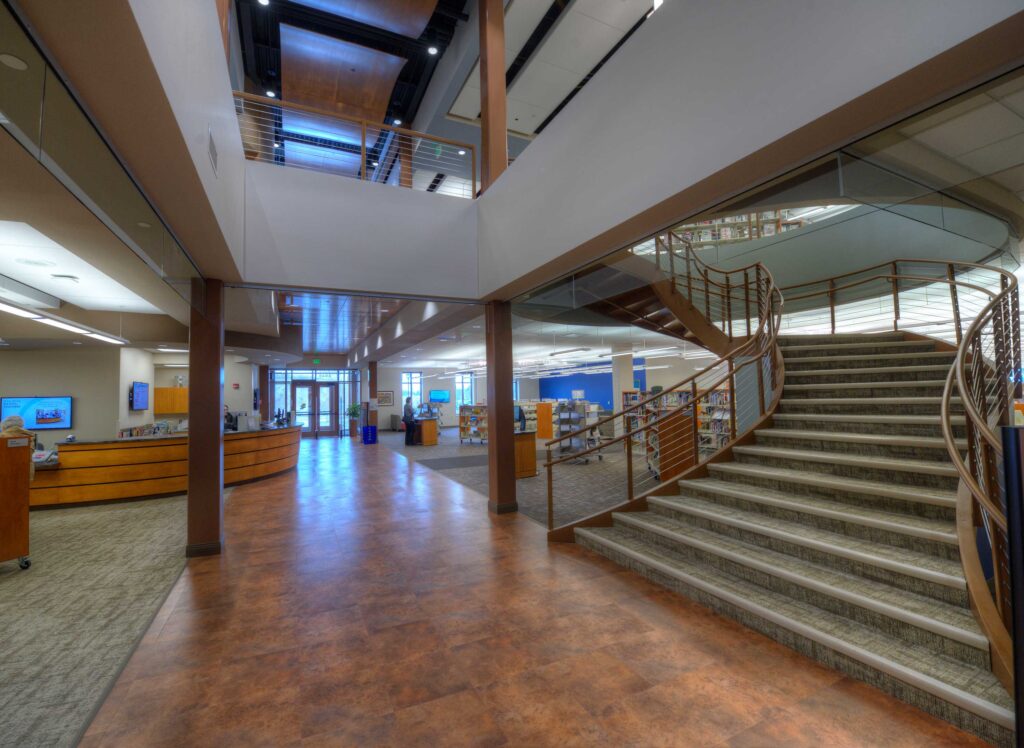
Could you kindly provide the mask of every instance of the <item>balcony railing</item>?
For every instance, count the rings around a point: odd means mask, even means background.
[[[473,198],[477,193],[475,148],[471,145],[394,126],[346,117],[315,108],[235,91],[235,105],[245,154],[248,159],[330,173],[351,178],[458,197]]]

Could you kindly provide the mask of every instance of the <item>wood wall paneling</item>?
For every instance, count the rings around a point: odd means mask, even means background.
[[[301,4],[357,21],[364,24],[380,28],[415,39],[423,33],[437,5],[437,0],[296,0]]]

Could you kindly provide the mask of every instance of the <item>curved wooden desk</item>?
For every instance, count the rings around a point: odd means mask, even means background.
[[[104,442],[59,444],[59,467],[55,469],[38,469],[30,489],[30,506],[43,506],[81,503],[184,493],[187,489],[187,463],[188,437],[167,436]],[[301,428],[292,427],[262,431],[227,433],[224,437],[224,483],[231,485],[280,473],[294,468],[297,463]]]

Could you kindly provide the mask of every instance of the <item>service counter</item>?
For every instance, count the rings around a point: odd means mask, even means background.
[[[436,446],[438,443],[438,418],[423,418],[415,420],[414,427],[414,444],[425,446]]]
[[[49,506],[186,493],[188,468],[188,436],[169,435],[96,442],[78,442],[58,445],[59,462],[55,468],[38,468],[30,489],[30,505]],[[257,431],[224,433],[224,484],[232,485],[277,474],[294,468],[297,464],[301,431],[300,426]]]

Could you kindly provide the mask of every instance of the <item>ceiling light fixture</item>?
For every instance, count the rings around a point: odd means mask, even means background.
[[[432,46],[428,47],[427,51],[429,55],[433,56],[437,55],[439,50],[436,46]]]
[[[274,148],[280,148],[281,146],[282,145],[278,142],[275,142],[274,144]]]
[[[189,353],[188,349],[173,349],[160,347],[159,350],[160,353]]]
[[[7,53],[0,54],[0,62],[7,67],[17,71],[24,71],[28,69],[28,64],[23,59]]]
[[[461,149],[458,151],[458,155],[462,156],[466,155],[466,151],[463,149]]]
[[[263,6],[267,6],[270,4],[270,0],[258,0],[259,4]]]
[[[274,98],[276,97],[276,93],[272,90],[267,90],[265,95],[269,98]]]
[[[31,258],[19,258],[14,261],[21,265],[33,267],[54,267],[58,264],[54,261]]]
[[[17,316],[30,319],[41,319],[41,316],[35,313],[29,312],[6,304],[0,303],[0,311],[2,311]]]
[[[402,120],[397,118],[393,120],[393,124],[396,126],[398,126],[402,125]]]
[[[36,321],[57,328],[64,330],[81,334],[89,334],[87,330],[75,326],[61,321],[48,318],[39,317]]]
[[[97,333],[85,333],[87,337],[104,342],[117,345],[124,345],[126,342],[115,338]]]
[[[550,353],[549,356],[559,356],[568,354],[576,352],[584,352],[592,350],[590,347],[578,347],[556,351]]]

